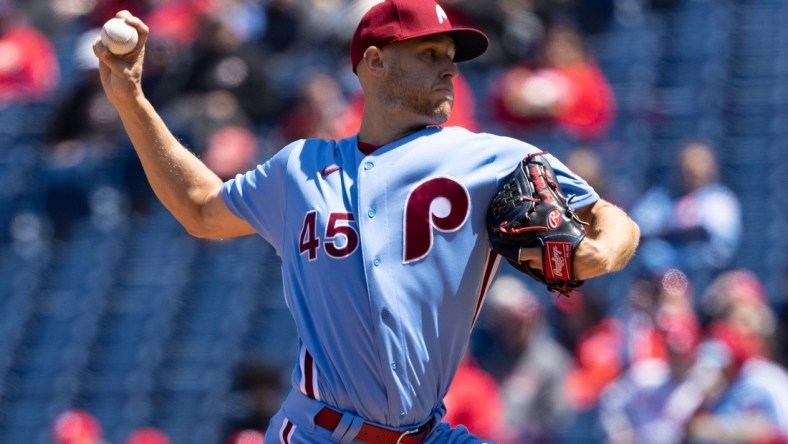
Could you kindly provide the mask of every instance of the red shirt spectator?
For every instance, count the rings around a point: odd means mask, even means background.
[[[577,410],[585,410],[594,406],[605,387],[618,377],[623,367],[623,363],[620,355],[624,340],[622,326],[616,319],[608,318],[590,329],[581,337],[576,353],[576,366],[568,373],[566,381],[566,387],[570,401]]]
[[[472,357],[466,356],[459,367],[444,401],[447,408],[447,413],[444,420],[455,426],[462,424],[474,435],[487,437],[497,440],[501,436],[503,425],[503,405],[499,387],[493,377],[477,366]]]
[[[607,315],[602,303],[597,297],[591,297],[577,290],[568,298],[562,297],[555,300],[560,313],[559,328],[567,341],[571,342],[575,357],[575,363],[566,376],[565,387],[570,405],[576,410],[585,411],[595,406],[601,393],[607,385],[617,378],[624,366],[622,352],[625,342],[625,329],[623,323],[615,317]]]
[[[54,48],[46,36],[37,30],[27,25],[12,22],[8,11],[0,11],[0,79],[0,108],[16,103],[28,103],[43,99],[53,93],[59,82],[59,67]]]
[[[143,427],[132,432],[124,443],[127,444],[172,444],[171,439],[162,431],[154,427]]]
[[[548,31],[541,52],[541,62],[534,64],[523,63],[514,66],[502,74],[492,82],[489,96],[491,103],[493,118],[513,131],[536,126],[558,126],[570,136],[581,141],[595,140],[605,135],[615,116],[615,97],[603,73],[584,48],[581,35],[569,26],[556,26]]]
[[[235,433],[228,439],[227,444],[264,444],[264,435],[261,431],[249,429],[245,429]]]
[[[319,73],[309,77],[301,87],[296,106],[284,116],[279,125],[283,140],[291,140],[303,138],[316,138],[331,139],[348,137],[357,133],[360,126],[361,113],[363,109],[363,100],[359,103],[349,104],[346,100],[338,82],[331,74]]]
[[[57,416],[52,428],[52,436],[54,444],[103,444],[103,430],[98,420],[89,412],[77,409],[71,409],[63,412]]]

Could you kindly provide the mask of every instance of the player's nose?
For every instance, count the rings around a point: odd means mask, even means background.
[[[457,65],[452,60],[447,58],[446,63],[442,67],[440,77],[443,78],[447,78],[451,79],[457,76],[458,70]]]

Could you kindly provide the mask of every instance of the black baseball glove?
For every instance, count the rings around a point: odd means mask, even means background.
[[[523,159],[496,194],[489,207],[487,222],[492,249],[503,256],[511,265],[547,286],[548,290],[567,295],[571,290],[580,286],[584,282],[574,277],[573,260],[576,249],[587,233],[583,226],[588,224],[580,220],[570,205],[573,195],[568,199],[562,194],[553,169],[544,157],[543,152],[530,155]],[[543,270],[535,269],[520,261],[520,249],[537,246],[542,249]]]

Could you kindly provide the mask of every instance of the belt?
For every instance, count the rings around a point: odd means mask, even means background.
[[[354,439],[363,442],[370,444],[422,444],[434,426],[434,418],[431,418],[428,422],[421,426],[412,430],[400,432],[374,425],[364,422],[359,431]],[[343,414],[327,407],[323,407],[317,414],[314,419],[316,424],[322,427],[332,431],[336,429],[342,418]]]

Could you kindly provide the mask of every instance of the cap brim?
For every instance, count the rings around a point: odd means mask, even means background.
[[[407,38],[395,39],[387,44],[435,35],[448,35],[454,42],[456,50],[454,60],[454,62],[461,62],[470,60],[479,57],[487,50],[489,43],[488,37],[481,31],[471,28],[453,28],[449,30],[429,31],[407,36]]]
[[[486,35],[481,31],[471,28],[455,28],[449,31],[442,32],[454,40],[456,51],[454,61],[459,62],[467,61],[478,57],[485,53],[489,45],[489,41]]]

